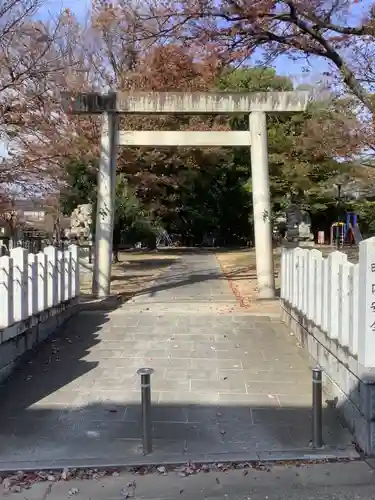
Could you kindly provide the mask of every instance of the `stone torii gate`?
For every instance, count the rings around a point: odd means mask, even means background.
[[[98,297],[109,296],[111,274],[116,165],[116,146],[196,146],[204,147],[208,146],[251,147],[253,207],[256,253],[256,268],[259,299],[271,299],[275,297],[275,289],[271,224],[272,226],[269,180],[266,113],[301,112],[305,110],[311,95],[304,91],[288,92],[231,93],[139,92],[121,92],[106,94],[63,94],[65,111],[76,114],[102,114],[101,151],[98,178],[98,193],[93,290]],[[226,115],[249,114],[249,131],[118,131],[118,114],[177,114],[182,115],[221,114]]]

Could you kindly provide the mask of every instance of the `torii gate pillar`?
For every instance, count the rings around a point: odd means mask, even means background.
[[[118,122],[116,113],[106,112],[101,115],[101,132],[100,155],[97,189],[97,203],[95,245],[93,277],[92,288],[94,296],[101,297],[106,297],[110,295],[113,237],[113,232],[115,205],[116,175],[116,160],[117,126]]]
[[[268,144],[267,135],[266,113],[262,111],[254,111],[250,113],[249,122],[251,138],[252,193],[253,201],[253,211],[256,259],[256,266],[258,293],[259,299],[271,299],[275,298],[275,286],[272,235],[272,220],[269,177],[268,160]]]

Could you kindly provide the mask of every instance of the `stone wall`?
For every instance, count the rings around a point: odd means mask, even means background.
[[[330,338],[318,327],[304,316],[300,314],[286,301],[281,301],[282,320],[296,336],[297,340],[309,354],[315,364],[319,364],[324,371],[324,388],[333,404],[337,405],[349,428],[353,434],[356,442],[367,455],[375,455],[375,369],[367,369],[362,367],[348,349],[340,345],[338,341]]]
[[[12,373],[19,363],[23,361],[28,354],[42,342],[64,325],[68,319],[78,311],[78,298],[76,297],[28,318],[4,329],[0,330],[0,383]]]

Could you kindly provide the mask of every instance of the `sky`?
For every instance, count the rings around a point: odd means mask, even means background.
[[[307,67],[305,61],[292,61],[287,57],[281,57],[275,62],[274,66],[278,74],[292,77],[296,85],[304,83],[322,83],[322,73],[329,70],[328,63],[322,58],[317,58],[309,60],[311,64]],[[91,4],[91,0],[46,0],[45,13],[47,17],[51,13],[56,13],[63,8],[69,8],[79,18],[85,16]],[[353,1],[351,12],[351,19],[354,25],[373,1],[374,0],[360,0],[357,2]],[[308,72],[305,71],[308,67]]]
[[[53,13],[57,13],[63,8],[68,8],[72,10],[78,17],[82,17],[87,13],[88,8],[91,4],[91,0],[45,0],[46,7],[43,9],[46,10],[46,15],[49,9]]]
[[[328,63],[322,58],[310,59],[311,64],[308,68],[308,72],[306,72],[306,65],[304,61],[292,61],[286,57],[280,57],[274,64],[275,68],[280,75],[291,76],[296,84],[305,83],[315,81],[319,84],[322,79],[322,73],[329,70]],[[85,16],[89,7],[91,4],[91,0],[46,0],[46,7],[44,8],[46,16],[50,13],[56,13],[63,8],[68,8],[80,18]],[[373,0],[353,0],[350,10],[350,20],[353,25],[357,24],[358,20],[362,17],[363,14],[373,2]]]

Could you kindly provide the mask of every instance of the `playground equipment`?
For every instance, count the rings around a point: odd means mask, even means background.
[[[338,248],[342,247],[346,244],[354,245],[358,245],[363,238],[357,223],[357,214],[350,212],[346,214],[346,222],[336,222],[332,224],[331,229],[331,244]]]

